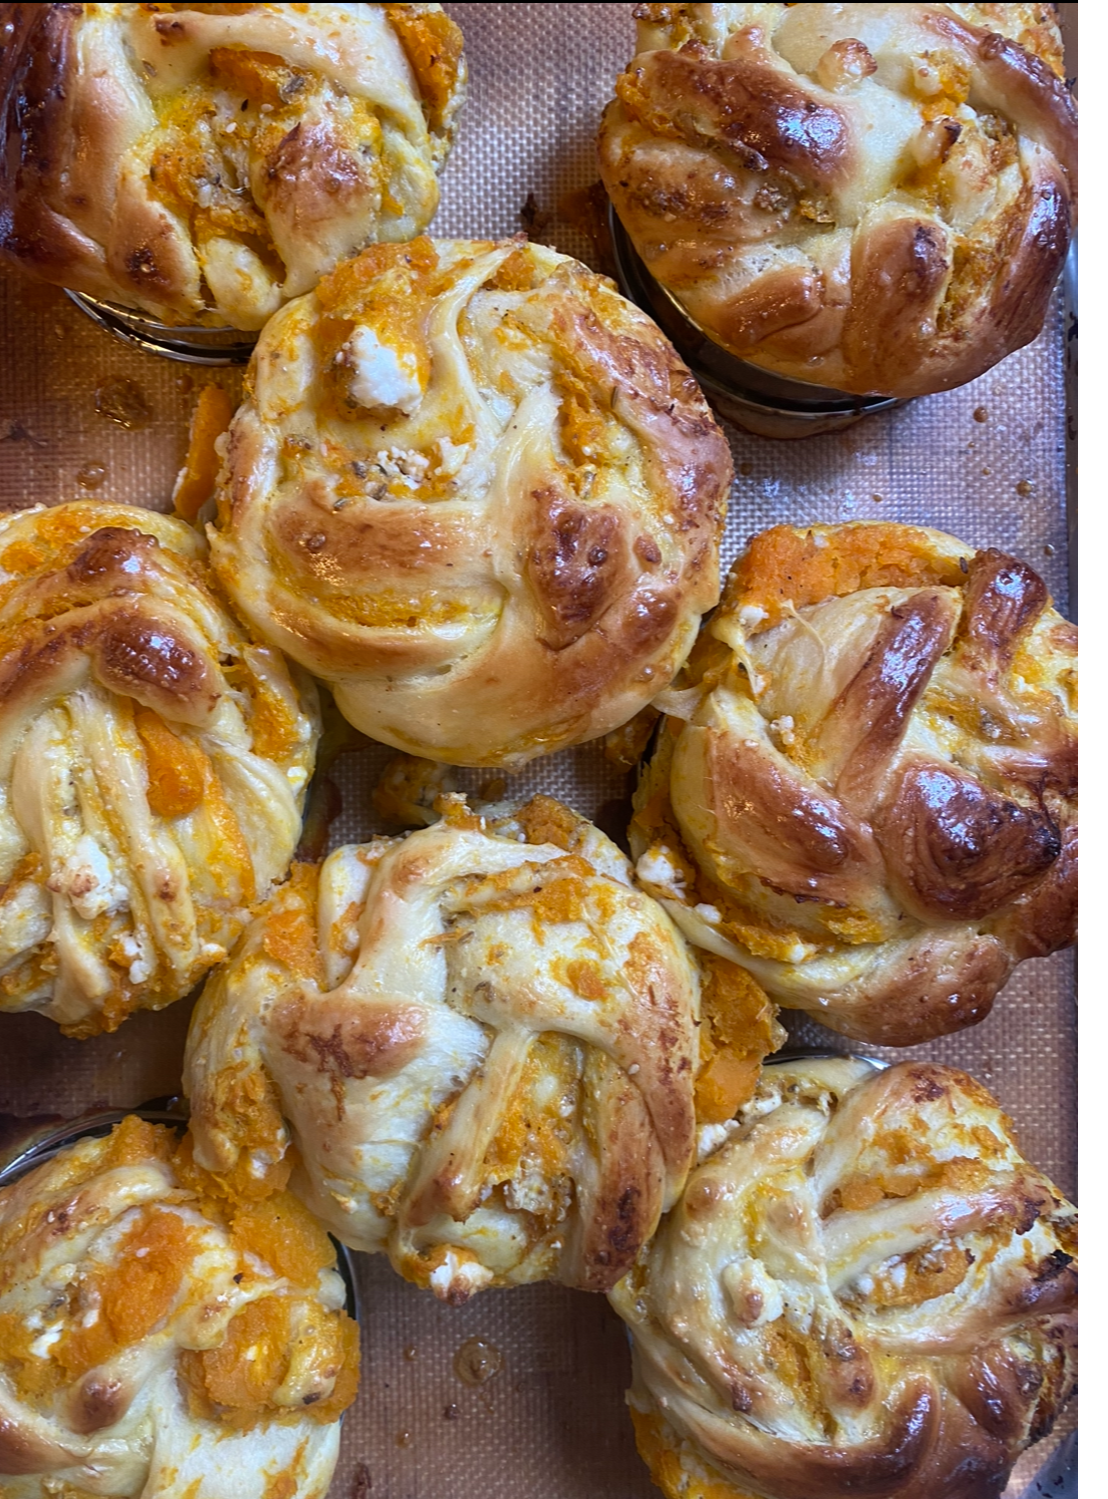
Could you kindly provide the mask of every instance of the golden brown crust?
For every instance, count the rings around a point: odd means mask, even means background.
[[[1009,1122],[987,1092],[965,1074],[933,1063],[905,1063],[878,1074],[855,1060],[775,1064],[729,1140],[692,1174],[681,1203],[664,1222],[648,1252],[610,1297],[633,1334],[634,1383],[629,1396],[641,1450],[668,1499],[833,1499],[854,1491],[888,1499],[997,1499],[1021,1450],[1046,1433],[1074,1385],[1076,1370],[1076,1211],[1017,1153]]]
[[[371,240],[406,240],[424,229],[437,204],[436,174],[446,157],[466,77],[459,30],[436,5],[209,6],[10,4],[1,6],[0,111],[4,138],[0,172],[0,254],[32,275],[178,323],[211,323],[258,329],[280,303],[307,290],[335,263]]]
[[[639,52],[618,82],[599,134],[601,175],[623,223],[651,271],[710,336],[744,358],[785,376],[848,391],[908,397],[966,382],[1036,335],[1067,247],[1076,199],[1076,116],[1061,74],[1057,26],[1046,5],[639,6]]]
[[[114,1029],[136,1008],[160,1008],[182,997],[227,951],[246,921],[251,903],[284,874],[295,847],[317,731],[314,690],[292,680],[277,654],[249,641],[212,589],[203,540],[180,521],[132,507],[79,503],[3,516],[0,527],[0,1009],[45,1011],[74,1035]]]
[[[408,836],[339,850],[324,864],[318,884],[295,878],[264,909],[229,966],[206,990],[192,1023],[186,1067],[199,1160],[216,1172],[231,1173],[259,1152],[259,1125],[241,1115],[238,1102],[244,1078],[253,1078],[282,1111],[305,1166],[298,1187],[334,1233],[357,1249],[386,1251],[401,1274],[456,1302],[484,1286],[552,1278],[583,1289],[608,1290],[630,1265],[685,1179],[694,1149],[695,1030],[701,992],[695,961],[659,906],[632,887],[627,861],[595,828],[547,797],[477,818],[458,797],[447,798],[447,819]],[[267,1115],[261,1126],[267,1159],[280,1156]]]
[[[656,758],[639,791],[631,835],[641,877],[695,941],[746,966],[778,1003],[804,1008],[847,1035],[883,1044],[910,1045],[981,1020],[1017,961],[1064,947],[1075,939],[1077,862],[1076,633],[1055,615],[1043,582],[1028,566],[993,549],[975,552],[940,534],[898,525],[773,528],[755,538],[732,570],[722,603],[689,661],[686,687],[659,699],[668,714]]]
[[[652,323],[585,267],[538,245],[420,240],[407,247],[378,246],[347,264],[269,324],[254,356],[253,388],[232,427],[212,558],[236,604],[269,639],[333,686],[339,707],[357,728],[400,749],[455,764],[510,765],[596,736],[631,718],[676,671],[692,643],[699,615],[718,598],[718,547],[731,471],[728,447],[688,372]]]

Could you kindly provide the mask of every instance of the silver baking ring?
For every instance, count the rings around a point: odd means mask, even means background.
[[[66,294],[79,309],[99,326],[119,340],[157,356],[188,364],[223,367],[246,363],[251,358],[258,334],[230,327],[174,326],[162,324],[140,312],[66,288]]]

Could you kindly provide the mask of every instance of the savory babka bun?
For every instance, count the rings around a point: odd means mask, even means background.
[[[47,1499],[92,1494],[118,1499],[324,1499],[337,1460],[340,1414],[354,1400],[358,1375],[358,1328],[342,1309],[347,1294],[327,1235],[294,1197],[282,1191],[234,1201],[208,1181],[174,1131],[129,1116],[107,1137],[81,1139],[0,1192],[0,1487],[6,1499]]]
[[[437,173],[447,156],[465,80],[461,33],[438,4],[7,4],[0,6],[4,43],[0,56],[4,149],[0,162],[0,254],[36,277],[176,323],[258,329],[283,302],[307,291],[334,265],[369,242],[408,240],[426,228],[438,203]]]
[[[250,639],[212,589],[204,539],[182,521],[139,508],[89,501],[0,516],[0,1010],[41,1010],[77,1036],[115,1029],[134,1009],[162,1007],[184,996],[211,967],[226,957],[256,901],[286,872],[299,839],[304,792],[313,768],[319,718],[312,684],[292,675],[277,652]]]
[[[638,791],[631,837],[639,876],[694,941],[745,966],[779,1004],[804,1009],[840,1032],[881,1044],[907,1046],[983,1019],[1016,962],[1070,944],[1076,931],[1077,831],[1076,629],[1054,612],[1044,583],[1030,567],[994,549],[975,550],[941,533],[899,525],[776,527],[754,538],[731,572],[722,604],[700,639],[679,686],[658,701],[667,714],[657,750]]]
[[[772,1064],[729,1141],[694,1171],[683,1196],[638,1264],[610,1296],[632,1333],[634,1374],[629,1399],[640,1452],[667,1499],[836,1499],[852,1493],[887,1499],[997,1499],[1021,1450],[1048,1432],[1076,1377],[1077,1214],[1050,1182],[1019,1155],[1009,1121],[986,1090],[960,1071],[929,1063],[903,1063],[880,1073],[854,1058]]]
[[[336,850],[319,870],[301,865],[252,924],[230,963],[210,979],[193,1018],[184,1067],[198,1161],[215,1174],[236,1176],[281,1160],[294,1142],[298,1164],[290,1184],[336,1236],[355,1249],[387,1252],[399,1273],[453,1302],[485,1287],[552,1279],[583,1289],[608,1290],[629,1266],[682,1186],[695,1149],[694,1089],[702,990],[706,1016],[717,1016],[715,1055],[734,1055],[737,1081],[718,1060],[708,1102],[732,1085],[731,1109],[752,1093],[761,1056],[777,1042],[772,1010],[760,993],[700,965],[659,905],[633,887],[628,861],[598,829],[549,797],[476,815],[456,793],[440,799],[444,820],[409,835]]]
[[[638,48],[604,116],[599,142],[601,175],[622,223],[652,274],[715,343],[775,374],[848,392],[906,397],[942,390],[973,379],[1039,333],[1069,240],[1076,204],[1076,113],[1065,84],[1055,7],[1044,4],[648,4],[637,6]]]
[[[419,240],[408,246],[375,246],[343,265],[269,322],[253,358],[246,400],[233,422],[213,543],[213,563],[236,604],[265,638],[332,685],[338,707],[359,730],[400,749],[457,765],[513,765],[604,733],[631,718],[672,676],[693,644],[700,615],[718,599],[718,546],[731,474],[729,450],[694,381],[653,323],[586,267],[539,244]]]

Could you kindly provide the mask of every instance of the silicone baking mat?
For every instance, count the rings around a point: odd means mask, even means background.
[[[401,1282],[384,1261],[357,1255],[363,1309],[364,1381],[346,1424],[332,1499],[646,1499],[657,1494],[636,1454],[623,1401],[629,1364],[624,1333],[603,1299],[547,1286],[483,1294],[456,1310]],[[728,428],[737,470],[723,553],[728,564],[751,534],[771,524],[880,518],[933,526],[1012,552],[1040,570],[1063,613],[1067,608],[1065,328],[1061,293],[1040,339],[971,385],[873,417],[837,435],[780,443]],[[633,24],[628,5],[448,4],[465,33],[471,80],[455,152],[444,174],[436,234],[487,238],[515,234],[524,225],[557,248],[595,263],[594,246],[582,227],[581,192],[596,180],[593,142],[598,116],[632,50]],[[237,372],[193,372],[112,341],[60,294],[0,274],[0,503],[6,508],[92,496],[168,509],[197,385],[211,379],[238,390]],[[986,1020],[972,1030],[910,1052],[958,1064],[987,1083],[1015,1119],[1025,1152],[1070,1193],[1075,1189],[1075,1005],[1071,954],[1023,963]],[[127,1107],[177,1091],[189,1007],[184,1002],[160,1015],[139,1015],[113,1036],[67,1042],[40,1016],[0,1017],[0,1113],[74,1116],[93,1106]],[[610,829],[625,819],[629,781],[590,746],[542,760],[507,782],[512,796],[539,789],[563,798]],[[375,746],[341,758],[333,772],[344,800],[333,841],[357,840],[377,829],[369,794],[389,751]],[[1024,1457],[1008,1495],[1030,1497],[1032,1477],[1075,1416],[1070,1410],[1052,1440]],[[845,1050],[844,1041],[790,1016],[795,1039]],[[458,782],[478,790],[489,773],[464,772]]]

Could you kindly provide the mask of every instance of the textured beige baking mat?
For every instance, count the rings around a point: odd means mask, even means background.
[[[384,1261],[358,1255],[365,1374],[358,1402],[347,1417],[332,1499],[643,1499],[657,1494],[637,1457],[623,1400],[629,1364],[624,1333],[603,1299],[550,1286],[484,1293],[462,1309],[447,1308],[397,1279]],[[842,434],[778,443],[729,428],[737,473],[723,552],[728,564],[749,535],[771,524],[879,518],[942,528],[972,543],[1007,549],[1040,570],[1063,613],[1067,611],[1064,328],[1061,297],[1040,339],[970,386],[867,419]],[[464,28],[471,80],[456,150],[444,174],[437,234],[494,238],[518,232],[523,212],[539,237],[588,261],[595,255],[568,196],[595,181],[593,139],[598,116],[633,45],[630,5],[462,4],[446,6]],[[197,384],[210,378],[237,390],[235,372],[195,372],[115,343],[62,296],[0,275],[0,503],[10,508],[91,496],[167,509]],[[1070,1193],[1075,1189],[1075,1005],[1071,954],[1023,963],[984,1024],[915,1052],[960,1065],[991,1087],[1016,1122],[1025,1153]],[[74,1116],[93,1106],[128,1107],[178,1090],[188,1006],[183,1003],[159,1015],[139,1015],[113,1036],[67,1042],[40,1016],[0,1017],[0,1113]],[[511,794],[544,789],[610,826],[629,790],[628,781],[589,746],[538,762],[508,782]],[[335,841],[357,840],[376,829],[368,795],[388,752],[372,749],[340,759],[335,773],[344,801]],[[1008,1495],[1030,1496],[1048,1445],[1025,1456]],[[466,1383],[468,1339],[491,1345],[484,1382]],[[809,1021],[795,1023],[795,1037],[842,1050],[845,1044]],[[476,789],[488,774],[472,772],[461,779]],[[1068,1412],[1052,1444],[1075,1418]]]

